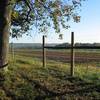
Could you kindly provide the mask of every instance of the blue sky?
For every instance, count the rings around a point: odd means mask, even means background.
[[[53,33],[49,34],[48,35],[46,41],[48,43],[57,43],[70,42],[70,35],[72,34],[70,34],[73,30],[75,33],[75,42],[83,42],[87,43],[87,42],[91,43],[98,42],[100,43],[100,0],[86,0],[82,5],[80,14],[81,16],[81,22],[79,23],[69,23],[71,26],[72,27],[68,30],[62,30],[61,33],[65,34],[63,35],[63,39],[61,40],[57,38],[59,38],[58,34]],[[42,41],[42,34],[36,34],[36,30],[35,32],[31,31],[32,37],[24,35],[23,37],[18,39],[19,40],[15,39],[10,39],[10,42],[25,43],[41,43]]]

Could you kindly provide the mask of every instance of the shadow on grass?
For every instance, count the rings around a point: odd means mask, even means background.
[[[21,60],[16,60],[17,63],[22,64],[31,64],[27,61]]]
[[[31,77],[28,75],[30,72],[26,74],[22,69],[21,73],[19,68],[18,73],[20,73],[22,80],[23,78],[25,83],[26,81],[27,85],[26,86],[24,82],[23,85],[24,83],[23,87],[22,84],[16,85],[15,84],[16,88],[15,86],[16,90],[12,89],[14,92],[8,89],[12,88],[12,85],[11,87],[7,89],[7,87],[4,87],[3,90],[4,90],[6,95],[9,97],[10,97],[14,100],[18,100],[22,97],[17,97],[16,94],[15,95],[14,91],[15,93],[18,88],[20,91],[20,96],[23,91],[24,93],[22,99],[27,100],[32,97],[34,96],[34,99],[30,99],[31,100],[46,100],[48,99],[46,98],[50,98],[47,100],[52,100],[56,100],[55,98],[57,97],[60,99],[56,99],[59,100],[66,100],[66,96],[66,95],[70,97],[72,97],[73,95],[73,97],[78,95],[79,97],[81,96],[83,97],[84,95],[89,97],[87,98],[90,98],[89,93],[91,96],[93,91],[94,92],[96,92],[95,94],[93,94],[94,95],[93,99],[95,100],[96,96],[99,98],[100,96],[98,96],[100,93],[100,85],[98,85],[91,83],[86,82],[78,77],[72,77],[67,75],[65,71],[64,72],[60,70],[58,70],[54,68],[48,68],[48,71],[43,68],[34,68],[35,72],[31,75],[35,75],[36,73],[36,78],[38,74],[40,74],[40,76],[46,76],[46,78],[50,76],[50,77],[54,77],[52,78],[51,79],[55,78],[53,79],[57,79],[60,81],[55,80],[55,83],[49,83],[50,84],[49,86],[47,81],[49,80],[42,79],[42,81],[40,81],[40,78],[42,78],[43,77],[38,78],[38,79],[35,79]],[[0,85],[1,85],[0,87],[2,87],[2,82],[4,81],[3,78],[4,78],[3,74],[1,74],[0,81]],[[34,91],[36,91],[36,95],[32,94],[30,94],[31,92]],[[29,95],[30,96],[26,96],[27,93],[29,93]],[[77,100],[75,99],[67,99],[70,100]],[[30,84],[33,87],[29,87]],[[86,99],[81,99],[84,100],[88,100]],[[41,73],[37,73],[37,72],[41,72]],[[56,82],[60,82],[60,84],[58,83]],[[65,83],[61,82],[64,81]],[[33,90],[31,91],[30,88],[31,89]],[[96,94],[97,92],[98,92],[98,94]],[[12,76],[14,77],[13,74]],[[19,98],[18,99],[17,99],[15,98]],[[64,98],[65,98],[65,99],[61,99]],[[52,82],[54,82],[53,80]],[[7,84],[9,84],[8,82]],[[25,95],[26,97],[24,97]],[[27,99],[25,98],[29,98]],[[88,99],[90,100],[92,99],[90,99]],[[52,98],[54,99],[51,99]]]
[[[84,96],[82,95],[87,94],[95,91],[100,93],[100,85],[96,85],[91,83],[87,83],[80,79],[81,78],[75,77],[68,77],[70,76],[66,77],[66,81],[69,81],[73,83],[69,85],[70,84],[62,85],[63,86],[56,89],[49,89],[51,88],[42,83],[38,81],[29,79],[27,76],[23,76],[22,74],[22,77],[30,83],[32,84],[33,88],[33,89],[37,89],[39,93],[39,95],[35,97],[35,100],[45,100],[46,98],[61,97],[65,95],[75,95]],[[76,80],[76,85],[75,83]],[[63,89],[64,87],[64,91]]]

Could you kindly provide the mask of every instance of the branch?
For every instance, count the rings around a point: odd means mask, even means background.
[[[30,13],[32,10],[31,4],[26,0],[23,0],[24,3],[28,6],[29,10],[26,16],[26,19],[24,20],[28,21],[28,20]]]

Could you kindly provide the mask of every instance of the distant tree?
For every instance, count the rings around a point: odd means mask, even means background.
[[[32,25],[36,27],[38,30],[38,32],[44,32],[48,30],[46,29],[50,29],[50,28],[55,30],[55,32],[60,32],[60,28],[62,27],[68,29],[69,27],[68,23],[67,22],[72,18],[75,22],[79,22],[80,20],[80,16],[76,13],[79,6],[81,6],[81,1],[85,1],[83,0],[0,0],[0,68],[5,66],[8,62],[9,39],[9,35],[10,35],[17,38],[18,37],[23,35],[21,34],[27,33],[29,29],[30,30]]]

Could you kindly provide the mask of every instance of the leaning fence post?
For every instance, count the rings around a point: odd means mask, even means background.
[[[45,36],[44,34],[42,39],[43,41],[42,49],[43,47],[43,67],[46,67],[46,58],[45,45]]]
[[[74,32],[71,32],[71,67],[70,72],[71,70],[71,76],[74,76]]]

